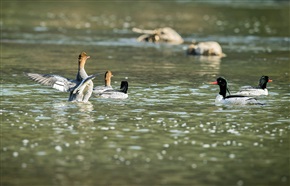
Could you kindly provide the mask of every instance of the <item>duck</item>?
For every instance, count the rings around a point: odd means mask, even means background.
[[[239,89],[241,90],[236,93],[238,94],[248,96],[257,96],[268,95],[267,84],[268,82],[272,82],[272,81],[268,76],[264,76],[264,75],[259,79],[259,83],[257,87],[248,86],[244,86]]]
[[[175,45],[182,44],[184,41],[182,37],[173,29],[169,27],[159,28],[152,30],[145,30],[137,28],[134,27],[132,30],[133,32],[143,34],[137,38],[137,41],[142,42],[142,41],[147,42],[157,43],[162,42],[169,43]]]
[[[107,90],[113,90],[112,86],[111,85],[111,77],[113,77],[113,75],[111,71],[109,70],[105,72],[104,80],[105,84],[104,86],[98,86],[94,87],[93,92],[95,94],[99,94]]]
[[[120,89],[118,90],[113,89],[111,90],[107,90],[99,94],[99,97],[103,98],[120,99],[124,99],[128,98],[128,93],[127,95],[128,87],[128,82],[126,81],[122,81],[120,85]]]
[[[188,46],[187,53],[189,55],[198,55],[211,56],[215,56],[224,57],[227,55],[222,52],[222,48],[218,42],[212,41],[209,41],[205,42],[200,42],[195,44],[193,43]]]
[[[216,105],[217,104],[230,105],[263,105],[262,103],[258,102],[258,100],[252,97],[245,96],[241,95],[232,95],[226,96],[227,91],[230,95],[230,92],[227,86],[227,81],[226,79],[222,77],[218,77],[215,82],[211,82],[210,84],[212,84],[219,85],[220,89],[220,91],[215,100]]]
[[[91,83],[92,81],[98,74],[94,74],[92,75],[91,75],[81,81],[80,83],[76,84],[75,88],[70,92],[69,102],[70,101],[76,101],[74,100],[78,101],[80,99],[77,97],[83,97],[85,93],[83,92],[88,91],[87,88]],[[86,102],[89,100],[81,100],[83,101],[79,101],[82,102]]]
[[[93,84],[92,79],[94,79],[95,78],[97,74],[89,76],[87,74],[85,68],[86,61],[91,57],[86,54],[86,52],[82,52],[79,56],[78,61],[78,71],[76,77],[76,79],[69,79],[59,75],[51,74],[26,73],[25,73],[30,79],[43,85],[49,86],[53,88],[62,92],[70,92],[69,96],[68,101],[77,102],[88,102],[88,101],[92,94],[93,90]]]

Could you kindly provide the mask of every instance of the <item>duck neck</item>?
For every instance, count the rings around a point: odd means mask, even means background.
[[[264,89],[266,88],[267,84],[267,82],[260,81],[259,84],[259,88]]]
[[[224,99],[226,96],[227,87],[225,86],[220,86],[220,90],[219,94],[222,96],[223,96]]]
[[[86,59],[80,59],[79,61],[78,70],[77,79],[80,80],[84,79],[85,78],[89,76],[87,74],[84,67],[86,62]]]
[[[111,86],[111,79],[108,77],[106,77],[105,80],[105,86]]]
[[[79,67],[78,65],[80,71],[80,69],[84,69],[84,68],[86,61],[86,59],[80,59],[79,62]]]

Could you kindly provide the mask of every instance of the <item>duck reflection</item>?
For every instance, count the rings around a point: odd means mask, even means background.
[[[64,102],[60,103],[57,103],[53,104],[53,109],[54,113],[53,116],[56,122],[64,124],[76,123],[81,124],[93,123],[95,120],[92,114],[94,110],[94,106],[91,102],[81,103],[76,102],[72,104],[71,102]]]
[[[201,75],[205,75],[218,74],[220,70],[221,62],[221,58],[218,56],[190,56],[190,58],[193,62],[193,66],[195,66],[195,68],[199,69],[199,70],[195,72]]]

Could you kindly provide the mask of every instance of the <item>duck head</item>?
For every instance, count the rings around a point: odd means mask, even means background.
[[[128,88],[128,82],[126,81],[122,81],[120,87],[121,92],[125,93],[126,94],[127,94]]]
[[[259,87],[263,89],[265,89],[267,85],[268,82],[272,82],[271,78],[270,80],[268,76],[262,76],[259,81]]]
[[[220,77],[214,82],[209,83],[212,84],[219,85],[220,89],[220,90],[219,94],[223,96],[224,98],[226,97],[226,93],[227,91],[230,95],[230,92],[228,88],[227,87],[227,80],[225,78],[221,77]]]
[[[86,52],[82,52],[79,56],[78,60],[79,64],[80,67],[84,67],[84,66],[86,62],[86,60],[90,58],[91,57],[87,55]]]
[[[111,77],[113,77],[113,76],[112,72],[108,70],[109,71],[106,71],[104,79],[105,79],[105,86],[111,86]]]

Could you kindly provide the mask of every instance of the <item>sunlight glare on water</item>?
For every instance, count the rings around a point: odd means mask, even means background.
[[[42,1],[31,3],[8,1],[2,3],[1,38],[2,55],[1,62],[1,185],[74,185],[245,185],[289,185],[289,45],[289,11],[289,5],[283,1],[266,1],[263,5],[251,2],[203,2],[196,3],[189,1],[145,2],[50,2]],[[113,71],[112,86],[118,89],[122,80],[127,80],[129,84],[128,99],[122,100],[101,99],[93,95],[88,103],[77,103],[67,102],[69,93],[62,93],[29,80],[24,73],[28,72],[56,74],[69,78],[75,78],[78,56],[83,50],[92,57],[86,63],[87,74],[102,73],[93,80],[94,85],[103,85],[103,74],[108,70]],[[256,86],[261,75],[268,75],[273,81],[267,85],[270,95],[257,98],[264,106],[224,106],[215,104],[215,98],[219,91],[219,86],[209,84],[221,75],[227,78],[230,91],[234,94],[241,86],[248,85]],[[183,38],[185,42],[180,45],[141,43],[136,40],[138,34],[132,32],[132,28],[152,29],[167,26],[175,29]],[[191,41],[218,41],[227,57],[187,56],[186,50]]]

